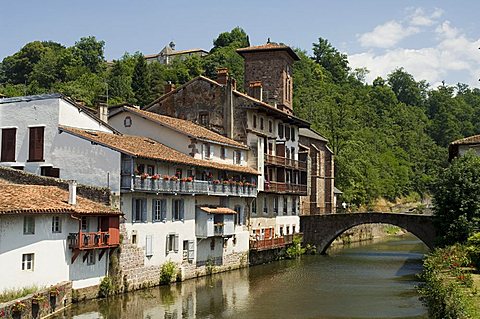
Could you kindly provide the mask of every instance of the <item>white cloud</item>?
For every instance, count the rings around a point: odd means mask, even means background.
[[[361,45],[365,47],[389,48],[394,46],[403,39],[420,31],[418,28],[411,26],[404,27],[401,23],[393,20],[385,23],[381,25],[375,27],[373,31],[365,33],[359,36],[359,40]]]
[[[401,67],[414,76],[417,81],[422,80],[428,81],[431,85],[435,85],[444,80],[449,84],[455,84],[460,81],[478,88],[478,79],[480,75],[480,67],[478,63],[480,53],[478,49],[480,45],[480,39],[470,39],[459,29],[455,27],[448,21],[437,22],[444,12],[438,8],[428,15],[421,8],[413,10],[404,22],[390,21],[385,24],[378,26],[371,32],[361,35],[359,39],[362,46],[381,48],[388,48],[384,50],[378,50],[349,55],[350,67],[355,68],[366,67],[370,72],[367,76],[367,81],[371,82],[378,76],[384,77],[395,69]],[[412,33],[421,33],[434,40],[434,44],[428,47],[414,49],[398,47],[394,47],[401,40]],[[394,36],[385,34],[382,43],[382,32],[388,29],[393,31]],[[399,29],[406,28],[408,31],[399,36]],[[386,29],[386,25],[391,26]]]
[[[436,23],[436,20],[442,16],[443,14],[443,10],[437,8],[430,14],[426,14],[423,8],[416,8],[410,16],[409,19],[409,24],[415,26],[430,26]]]

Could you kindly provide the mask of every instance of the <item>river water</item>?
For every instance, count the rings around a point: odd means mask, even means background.
[[[186,318],[230,318],[234,319],[261,318],[314,318],[323,319],[358,318],[428,318],[415,290],[416,280],[414,275],[421,271],[421,262],[423,255],[427,250],[425,246],[413,236],[408,235],[331,251],[328,256],[304,256],[299,260],[278,262],[187,281],[169,287],[165,286],[118,296],[105,300],[90,301],[69,307],[64,313],[55,318],[74,318],[79,319],[102,318],[106,319],[129,318],[173,319]]]

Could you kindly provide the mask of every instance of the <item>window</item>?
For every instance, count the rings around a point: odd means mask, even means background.
[[[176,174],[174,175],[180,179],[182,178],[182,170],[181,168],[177,168],[175,173]]]
[[[167,254],[173,252],[178,252],[178,247],[179,235],[177,234],[168,234],[166,240],[166,252]]]
[[[291,140],[294,141],[295,141],[296,136],[295,129],[294,127],[291,127]]]
[[[152,165],[147,165],[147,173],[150,177],[151,176],[155,175],[155,167]]]
[[[297,211],[297,200],[296,198],[292,198],[292,214],[295,215]]]
[[[292,227],[292,234],[295,234],[296,228],[296,227],[294,224]]]
[[[243,219],[243,211],[240,205],[235,205],[234,209],[236,213],[235,216],[235,225],[242,225]]]
[[[279,231],[279,235],[282,236],[284,235],[283,230],[283,226],[280,226]]]
[[[282,123],[279,123],[278,126],[278,135],[280,139],[283,139],[284,137],[284,127]]]
[[[150,257],[153,256],[153,235],[146,235],[145,246],[145,255],[146,257]]]
[[[253,128],[257,128],[257,116],[255,115],[253,115]]]
[[[83,216],[82,218],[81,216],[81,231],[85,231],[84,232],[88,231],[89,225],[88,226],[88,221],[87,217]]]
[[[215,238],[212,238],[211,240],[210,247],[212,251],[215,249]]]
[[[274,199],[274,201],[273,210],[276,215],[278,212],[278,196],[275,196]]]
[[[234,154],[234,164],[240,165],[241,164],[242,156],[242,152],[240,151],[235,151]]]
[[[94,265],[96,261],[96,250],[90,250],[87,258],[87,265]]]
[[[0,161],[3,162],[15,162],[15,158],[16,138],[16,128],[12,128],[8,129],[2,129],[1,152],[1,157]]]
[[[137,167],[136,172],[137,170],[137,174],[141,174],[145,172],[145,165],[143,164],[138,164]]]
[[[24,216],[24,220],[23,233],[26,234],[35,234],[35,217],[33,216]]]
[[[166,217],[167,211],[166,204],[166,199],[154,199],[152,202],[152,216],[153,222],[160,222],[158,221],[166,222],[167,216]]]
[[[257,201],[255,198],[252,202],[251,210],[252,214],[256,215],[257,213]]]
[[[295,149],[293,146],[291,149],[291,158],[294,159],[295,159]]]
[[[28,270],[33,271],[34,269],[34,254],[32,253],[28,253],[30,254],[23,254],[22,257],[22,270]]]
[[[172,217],[172,221],[183,221],[184,219],[184,200],[182,199],[173,199],[172,202],[173,212]]]
[[[132,222],[146,222],[147,220],[147,200],[145,199],[133,199],[132,202]]]
[[[192,177],[193,178],[194,177],[193,170],[192,169],[188,169],[187,172],[187,177]]]
[[[270,119],[269,124],[269,132],[272,133],[273,131],[273,123]]]
[[[290,226],[286,226],[286,233],[287,235],[290,234]]]
[[[28,161],[32,162],[39,161],[43,161],[44,159],[44,127],[31,127],[29,131],[29,157]]]
[[[267,214],[268,212],[267,202],[267,198],[265,197],[264,196],[263,205],[263,210],[264,214]]]
[[[61,220],[60,216],[53,216],[52,219],[52,232],[55,233],[60,233],[62,232],[61,227]]]
[[[221,159],[225,159],[227,157],[226,152],[227,154],[226,149],[226,148],[222,146],[220,150],[220,155]]]
[[[287,197],[284,197],[283,200],[283,212],[285,216],[287,213],[287,209],[288,201]]]
[[[199,124],[204,126],[208,126],[209,124],[209,116],[208,112],[200,112],[199,115]]]
[[[260,130],[263,130],[264,128],[264,119],[262,118],[260,118]]]
[[[41,170],[40,175],[45,176],[59,178],[60,169],[59,168],[55,168],[50,166],[45,166],[47,167],[41,167]]]
[[[204,159],[209,159],[213,157],[213,147],[210,146],[210,144],[204,143],[202,146],[202,150],[203,150],[202,154]]]
[[[290,140],[290,128],[287,126],[285,126],[285,138],[286,140]]]

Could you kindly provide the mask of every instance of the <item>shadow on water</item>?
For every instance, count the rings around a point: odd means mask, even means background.
[[[89,319],[94,318],[149,318],[154,319],[193,318],[197,319],[224,318],[238,319],[255,318],[312,318],[320,319],[375,318],[380,319],[405,318],[414,319],[427,318],[425,308],[421,305],[414,287],[416,283],[415,274],[421,272],[421,259],[428,249],[409,235],[380,242],[352,246],[339,250],[332,250],[328,256],[305,256],[299,260],[287,260],[188,281],[168,287],[164,286],[118,296],[105,300],[86,302],[70,307],[61,318]]]

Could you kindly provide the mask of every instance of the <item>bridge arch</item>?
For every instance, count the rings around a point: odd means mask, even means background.
[[[320,253],[324,254],[334,240],[348,229],[359,225],[376,223],[389,224],[400,227],[412,233],[430,248],[433,248],[436,235],[433,221],[435,217],[426,215],[386,213],[371,212],[369,213],[333,214],[323,215],[309,215],[300,217],[300,227],[304,235],[304,243],[315,245]]]

